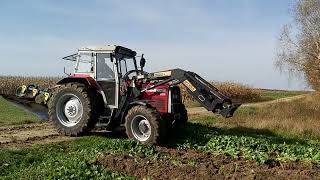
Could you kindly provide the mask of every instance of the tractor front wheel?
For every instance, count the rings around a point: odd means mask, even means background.
[[[144,144],[158,144],[164,139],[165,135],[165,130],[166,132],[164,121],[162,120],[160,115],[155,109],[149,108],[145,106],[133,106],[128,112],[125,119],[125,123],[126,133],[129,138],[134,139]]]

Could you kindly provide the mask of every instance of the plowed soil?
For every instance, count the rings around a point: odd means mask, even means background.
[[[210,179],[320,179],[320,168],[312,164],[296,163],[298,162],[289,163],[269,162],[268,164],[260,165],[255,162],[242,159],[236,159],[226,156],[215,156],[209,153],[190,150],[186,151],[179,151],[175,149],[159,148],[157,151],[163,155],[157,159],[148,158],[143,155],[119,154],[113,154],[109,153],[100,156],[95,163],[104,166],[108,169],[136,177],[140,179]]]

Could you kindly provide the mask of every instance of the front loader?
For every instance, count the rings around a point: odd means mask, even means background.
[[[56,87],[42,92],[37,92],[35,96],[41,96],[37,99],[45,104],[48,103],[48,111],[49,119],[53,121],[60,133],[70,136],[76,136],[85,134],[98,126],[107,128],[112,130],[124,124],[128,137],[146,144],[155,144],[166,140],[166,132],[169,126],[173,126],[186,123],[188,119],[187,111],[182,101],[179,84],[184,85],[189,93],[204,107],[209,111],[220,114],[226,118],[231,117],[240,104],[232,104],[231,99],[224,95],[209,83],[194,72],[186,71],[178,69],[149,73],[143,70],[146,61],[142,56],[138,67],[136,57],[136,52],[127,48],[119,46],[108,45],[108,46],[85,47],[79,49],[77,53],[63,58],[75,62],[75,66],[74,73],[63,79],[58,82]],[[25,88],[22,94],[21,90],[17,94],[23,96],[27,90]]]

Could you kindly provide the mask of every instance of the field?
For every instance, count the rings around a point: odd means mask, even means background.
[[[145,178],[158,179],[217,179],[232,178],[263,179],[267,178],[274,179],[314,179],[320,176],[320,133],[318,132],[320,125],[318,118],[320,114],[320,95],[316,93],[257,90],[251,90],[245,86],[240,86],[247,88],[250,93],[261,99],[257,102],[249,98],[240,101],[248,101],[236,112],[234,117],[226,120],[218,116],[209,113],[198,107],[188,108],[190,121],[186,125],[169,134],[168,142],[162,146],[147,146],[128,140],[122,131],[113,132],[95,131],[90,135],[85,137],[65,137],[58,134],[50,122],[44,122],[31,115],[27,114],[0,97],[0,149],[0,179],[40,179],[44,177],[51,179],[86,179],[90,178],[101,179],[141,179]]]

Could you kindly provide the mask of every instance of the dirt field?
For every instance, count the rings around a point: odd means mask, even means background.
[[[166,155],[155,160],[148,158],[142,155],[118,154],[104,154],[99,157],[95,164],[103,165],[109,169],[129,175],[137,177],[141,179],[149,178],[154,179],[314,179],[314,177],[320,177],[320,168],[312,164],[290,163],[281,163],[269,162],[269,164],[259,165],[255,162],[241,159],[236,159],[226,156],[214,156],[208,153],[190,150],[186,151],[179,151],[175,149],[170,149],[159,147],[156,150]]]

